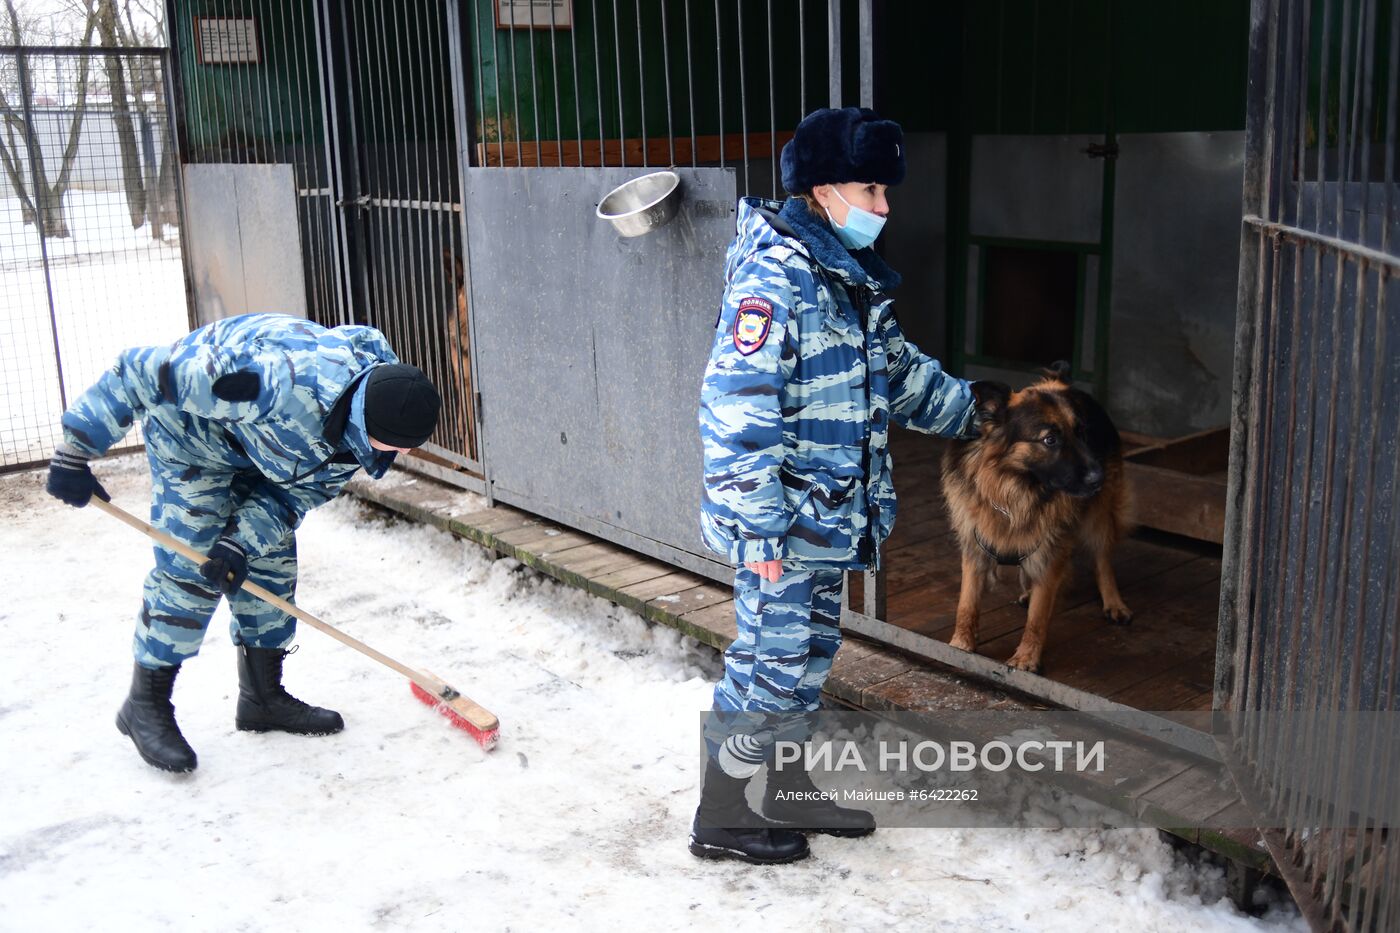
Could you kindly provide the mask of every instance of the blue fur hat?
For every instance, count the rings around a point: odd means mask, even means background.
[[[902,129],[897,122],[880,119],[871,109],[849,107],[840,109],[818,109],[799,122],[793,137],[783,148],[781,154],[782,184],[789,193],[798,194],[810,191],[816,185],[857,181],[896,185],[905,177],[905,162],[902,143]]]

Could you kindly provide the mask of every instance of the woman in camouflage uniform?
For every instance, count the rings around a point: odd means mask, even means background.
[[[802,828],[846,836],[866,835],[875,828],[870,814],[822,802],[799,805],[774,800],[773,789],[810,790],[810,778],[795,769],[772,770],[762,816],[755,817],[743,803],[743,787],[767,755],[737,722],[744,715],[814,711],[841,637],[839,625],[843,573],[878,566],[879,549],[895,522],[895,501],[887,443],[890,423],[955,438],[971,430],[973,398],[967,381],[952,377],[904,337],[887,294],[901,279],[870,247],[889,213],[885,189],[904,180],[901,127],[863,108],[817,110],[801,122],[781,155],[784,188],[795,196],[782,203],[751,198],[740,201],[736,238],[728,250],[725,293],[699,406],[705,475],[701,522],[706,543],[735,565],[736,640],[729,648],[705,733],[710,754],[690,845],[696,855],[762,862],[794,861],[808,854]]]

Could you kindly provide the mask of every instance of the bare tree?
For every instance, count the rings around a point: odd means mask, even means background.
[[[63,206],[77,155],[82,123],[86,112],[89,81],[88,59],[80,56],[76,84],[76,98],[66,143],[62,154],[57,178],[51,185],[37,127],[24,117],[25,102],[34,100],[33,76],[24,59],[16,58],[16,81],[12,88],[19,96],[19,101],[12,103],[5,91],[5,82],[0,82],[0,119],[5,131],[0,140],[0,162],[13,190],[20,201],[25,224],[37,223],[42,237],[67,237],[71,235]],[[13,0],[4,0],[8,22],[8,31],[13,45],[23,45],[27,31]],[[91,44],[96,21],[93,9],[89,6],[80,45],[87,46]]]
[[[174,173],[176,165],[172,135],[164,118],[164,107],[154,103],[163,100],[163,82],[155,60],[146,56],[132,56],[123,58],[127,71],[127,88],[140,130],[145,208],[153,239],[164,240],[164,227],[179,225]],[[119,44],[126,48],[163,45],[165,40],[164,21],[157,6],[148,6],[136,0],[123,0],[120,15],[115,18],[115,32]],[[159,130],[161,151],[157,156],[155,137]]]
[[[105,55],[104,62],[112,106],[112,118],[117,140],[124,189],[133,230],[145,223],[147,198],[142,169],[142,163],[131,113],[128,85],[122,55]],[[96,23],[101,47],[116,48],[124,45],[119,34],[121,20],[115,0],[96,0]]]

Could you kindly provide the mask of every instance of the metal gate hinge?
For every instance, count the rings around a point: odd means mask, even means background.
[[[1119,146],[1115,143],[1104,144],[1096,143],[1092,143],[1080,151],[1092,159],[1099,158],[1112,159],[1116,159],[1119,154]]]
[[[475,398],[476,419],[478,426],[484,423],[482,400],[482,395],[480,391],[476,391],[474,394]]]

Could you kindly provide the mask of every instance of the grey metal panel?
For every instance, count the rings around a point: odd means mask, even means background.
[[[468,170],[469,252],[485,457],[496,493],[505,501],[532,502],[543,513],[647,553],[646,541],[709,561],[698,534],[701,458],[697,421],[699,391],[723,286],[723,256],[734,231],[735,177],[733,169],[680,169],[685,201],[673,222],[645,236],[625,240],[593,215],[597,202],[612,188],[645,170],[572,168],[526,169],[489,168]]]
[[[203,324],[239,313],[246,305],[237,205],[227,194],[232,188],[232,165],[216,164],[192,164],[183,166],[187,222],[186,248],[195,295],[195,315],[198,323]]]
[[[297,197],[293,167],[287,164],[190,164],[183,166],[190,266],[195,295],[197,321],[201,324],[242,313],[279,312],[306,317],[306,300],[299,230]]]
[[[903,277],[903,283],[894,294],[900,322],[906,336],[924,351],[936,355],[942,351],[946,338],[946,190],[947,134],[906,133],[904,141],[909,171],[903,184],[890,191],[891,219],[881,236],[882,255]]]
[[[1091,243],[1099,242],[1102,192],[1102,160],[1090,158],[1082,151],[1091,144],[1103,142],[1100,135],[1043,136],[994,135],[971,138],[970,227],[971,235]]]
[[[1109,410],[1123,428],[1174,437],[1228,422],[1230,413],[1244,149],[1244,132],[1129,134],[1118,137],[1110,324]]]
[[[245,292],[248,312],[271,311],[306,316],[305,282],[299,233],[297,192],[294,169],[290,164],[234,165],[234,190],[237,198],[245,277]]]

